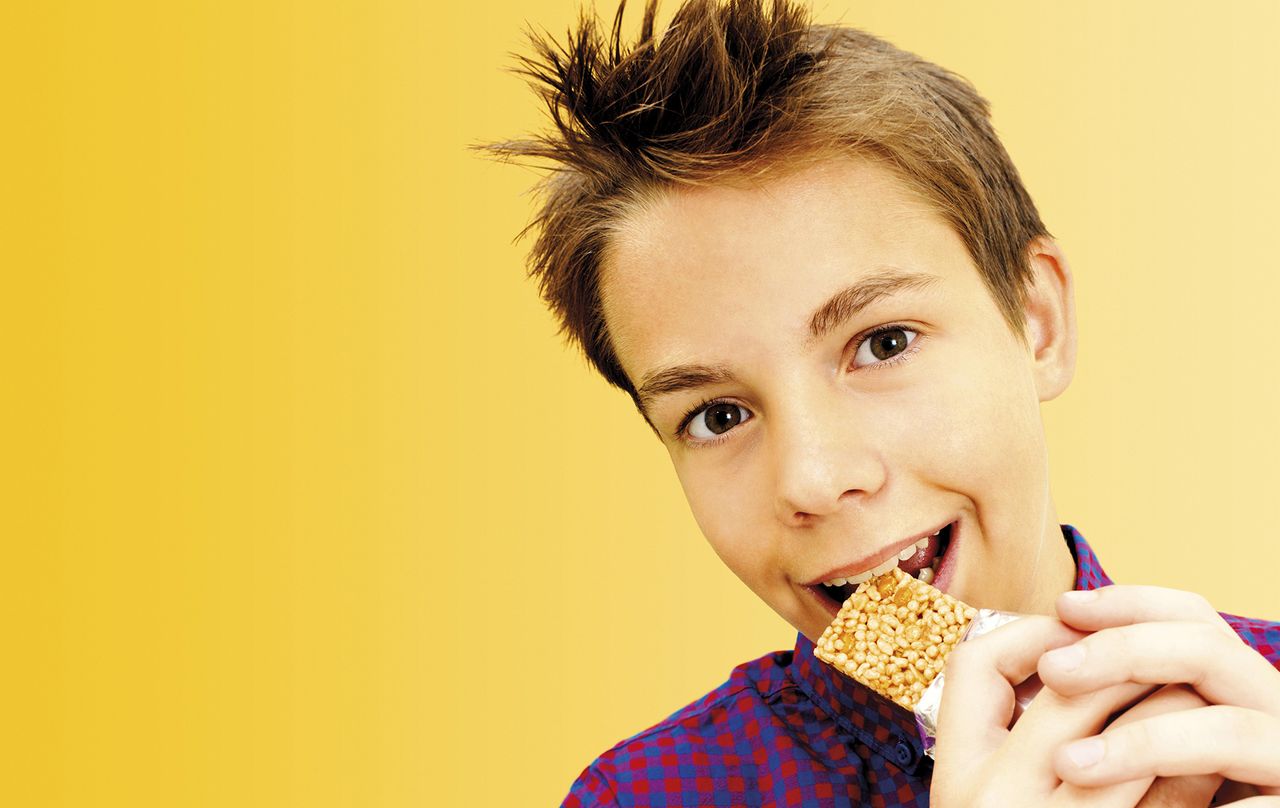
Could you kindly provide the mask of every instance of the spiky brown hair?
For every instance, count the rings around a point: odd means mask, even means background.
[[[585,11],[562,45],[547,35],[530,34],[532,55],[520,57],[518,69],[544,98],[555,128],[537,137],[481,147],[505,159],[548,161],[553,169],[538,187],[540,205],[528,229],[539,230],[529,258],[529,272],[569,338],[608,381],[638,399],[614,352],[602,311],[599,279],[611,229],[643,194],[680,184],[707,184],[733,176],[760,175],[841,154],[857,154],[882,161],[935,208],[958,232],[1013,332],[1022,335],[1025,288],[1031,276],[1025,251],[1033,238],[1049,234],[990,122],[989,105],[964,78],[854,28],[813,24],[806,8],[788,0],[685,0],[660,37],[654,31],[658,0],[646,0],[639,38],[631,45],[623,43],[623,0],[606,36],[596,16]]]

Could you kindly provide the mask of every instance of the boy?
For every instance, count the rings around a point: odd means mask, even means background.
[[[743,664],[722,687],[600,756],[575,783],[565,805],[846,805],[1207,804],[1217,794],[1262,794],[1280,800],[1280,625],[1218,614],[1196,595],[1157,588],[1113,586],[1078,530],[1059,524],[1050,491],[1039,404],[1060,395],[1074,374],[1075,334],[1071,272],[989,123],[986,102],[961,78],[857,30],[810,25],[803,9],[778,2],[688,0],[661,37],[654,36],[654,2],[646,7],[640,42],[628,50],[621,38],[622,8],[608,38],[586,18],[564,49],[539,39],[525,70],[542,87],[558,129],[551,138],[494,147],[505,155],[551,158],[560,168],[545,184],[531,266],[545,298],[601,374],[628,394],[669,453],[700,528],[729,568],[799,632],[795,649]],[[856,583],[894,563],[972,605],[1029,615],[960,647],[948,661],[935,762],[924,757],[911,715],[813,658],[813,643]],[[1046,686],[1012,727],[1014,688],[1037,672]]]

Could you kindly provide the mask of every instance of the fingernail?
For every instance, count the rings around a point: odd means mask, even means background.
[[[1078,644],[1067,646],[1046,653],[1046,661],[1061,670],[1067,672],[1076,670],[1083,664],[1085,657],[1085,649]]]
[[[1066,747],[1066,754],[1077,767],[1086,768],[1096,764],[1102,759],[1105,753],[1105,743],[1103,739],[1096,737],[1075,742]]]
[[[1098,598],[1100,593],[1096,590],[1078,590],[1063,593],[1063,597],[1067,600],[1072,603],[1082,604],[1094,601]]]

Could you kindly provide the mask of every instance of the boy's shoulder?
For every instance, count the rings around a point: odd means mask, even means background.
[[[576,780],[562,808],[616,804],[620,793],[641,793],[684,782],[690,769],[704,766],[710,756],[739,753],[748,759],[767,753],[768,739],[762,737],[771,704],[797,688],[787,674],[795,653],[789,650],[774,652],[736,666],[724,683],[652,726],[615,744],[586,768]]]

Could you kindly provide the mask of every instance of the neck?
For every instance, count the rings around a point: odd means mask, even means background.
[[[1036,587],[1027,606],[1028,613],[1056,616],[1055,601],[1061,593],[1074,589],[1077,576],[1076,565],[1069,547],[1064,539],[1053,502],[1049,500],[1044,522],[1037,566]]]

